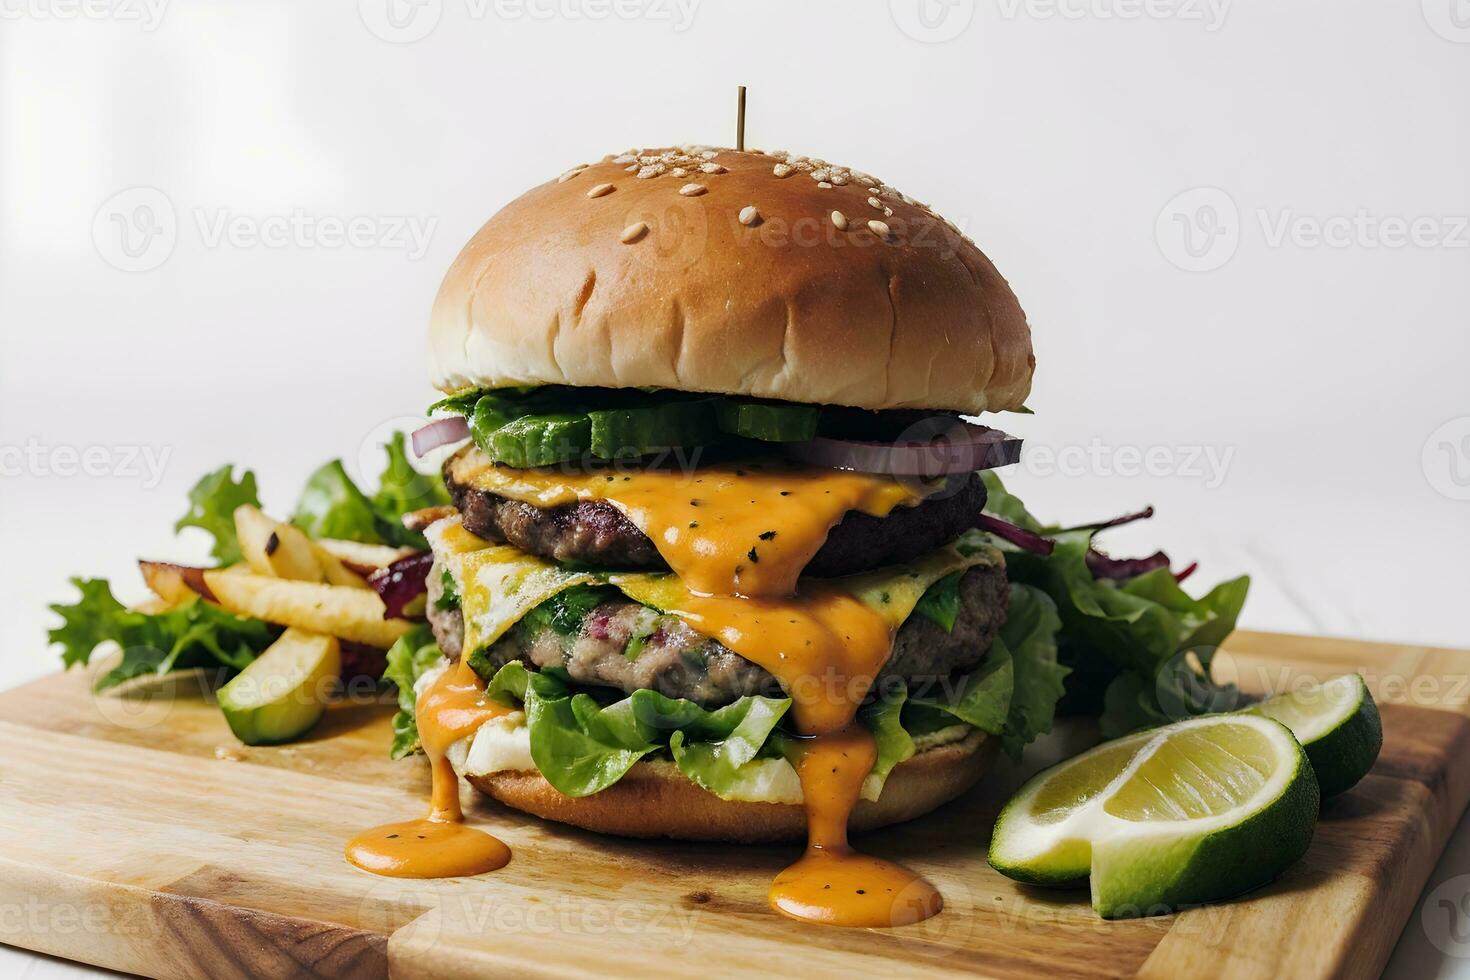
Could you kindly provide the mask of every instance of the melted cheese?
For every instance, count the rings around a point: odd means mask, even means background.
[[[691,591],[705,595],[786,596],[796,593],[798,576],[824,543],[832,527],[850,510],[885,518],[895,507],[919,504],[930,491],[886,477],[805,466],[773,458],[718,463],[687,471],[679,468],[630,469],[617,467],[569,472],[549,468],[522,470],[494,464],[472,450],[453,459],[450,470],[455,480],[498,495],[548,508],[585,500],[604,500],[613,505],[650,539],[663,558]]]
[[[442,672],[416,700],[416,714],[421,740],[431,768],[431,808],[426,818],[388,824],[367,830],[350,840],[346,849],[347,861],[363,869],[384,876],[423,878],[473,876],[503,867],[510,859],[510,849],[495,837],[464,825],[459,796],[459,781],[448,755],[451,745],[472,735],[490,720],[515,710],[483,699],[484,685],[464,661]]]

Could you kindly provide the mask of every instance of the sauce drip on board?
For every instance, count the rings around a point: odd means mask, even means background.
[[[422,745],[431,765],[431,805],[427,818],[386,824],[360,833],[346,844],[347,861],[372,873],[394,877],[427,878],[471,876],[495,870],[510,862],[511,851],[503,842],[484,832],[464,825],[457,776],[446,754],[456,740],[474,733],[486,721],[514,710],[494,702],[482,701],[483,685],[463,658],[438,677],[417,701],[416,712]]]
[[[817,736],[805,747],[797,765],[808,819],[809,839],[804,856],[777,876],[767,893],[770,907],[792,918],[847,927],[887,927],[913,924],[935,915],[944,907],[941,894],[923,878],[892,862],[855,852],[848,843],[847,820],[857,801],[863,780],[873,767],[877,751],[873,735],[855,721],[839,732]]]
[[[811,467],[771,457],[718,463],[697,468],[597,469],[569,473],[551,469],[518,470],[488,462],[474,453],[450,461],[454,479],[493,493],[546,508],[584,500],[607,500],[645,534],[687,588],[703,595],[786,596],[795,594],[798,577],[848,510],[885,518],[894,508],[922,503],[924,492],[890,477]]]

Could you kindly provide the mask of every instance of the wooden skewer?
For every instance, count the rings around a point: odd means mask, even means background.
[[[737,109],[737,124],[736,149],[743,152],[745,148],[746,91],[746,87],[741,84],[738,88]]]

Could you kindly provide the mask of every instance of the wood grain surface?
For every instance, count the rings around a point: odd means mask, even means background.
[[[1275,883],[1241,900],[1152,919],[1105,923],[1092,913],[1084,891],[1026,889],[992,872],[983,858],[997,807],[1031,770],[1089,745],[1095,736],[1086,723],[1064,724],[1017,768],[1003,764],[966,797],[921,820],[866,837],[864,848],[913,866],[942,889],[947,911],[926,923],[895,930],[847,930],[801,925],[767,911],[765,887],[798,849],[633,842],[598,837],[522,816],[464,792],[468,818],[510,843],[516,855],[507,869],[475,879],[416,881],[376,878],[344,863],[342,845],[354,831],[421,812],[429,785],[423,759],[388,761],[390,704],[339,705],[307,741],[271,749],[236,744],[199,679],[186,675],[130,697],[91,696],[88,675],[54,675],[0,696],[0,941],[115,969],[162,977],[570,975],[792,973],[962,974],[1007,977],[1371,977],[1381,970],[1470,794],[1470,655],[1458,651],[1240,632],[1219,658],[1247,691],[1282,690],[1296,680],[1361,670],[1383,706],[1386,745],[1374,772],[1352,792],[1328,803],[1307,857]]]

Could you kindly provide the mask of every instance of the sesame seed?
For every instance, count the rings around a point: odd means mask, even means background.
[[[680,188],[679,193],[683,196],[689,197],[701,195],[708,189],[704,186],[696,183],[688,183]]]
[[[561,174],[557,179],[557,183],[561,183],[571,179],[577,176],[586,169],[586,165],[579,165]]]
[[[635,162],[636,158],[633,154],[625,153],[612,158],[611,162],[618,164],[627,164],[633,162]]]
[[[831,183],[826,181],[822,181],[818,183],[818,187],[825,189],[831,189],[834,185]]]
[[[705,162],[698,168],[703,172],[709,174],[716,174],[725,172],[725,168],[721,165],[711,162]]]
[[[784,163],[778,163],[773,168],[773,174],[778,178],[784,178],[788,176],[793,172],[793,168],[789,165]]]
[[[831,214],[831,220],[834,226],[842,231],[848,230],[849,224],[847,217],[840,211],[834,210]]]
[[[705,150],[700,153],[701,158],[705,160],[712,160],[716,158],[718,154],[718,152],[714,150]]]
[[[866,202],[875,209],[883,209],[884,206],[878,198],[874,197],[869,197]]]
[[[810,176],[819,182],[826,181],[829,175],[828,169],[817,169],[812,172]]]
[[[637,173],[638,179],[648,179],[656,177],[662,174],[666,171],[665,165],[661,163],[654,163],[640,168]]]
[[[688,175],[688,170],[683,167],[676,167],[670,171],[671,176],[682,178]]]
[[[868,228],[881,239],[885,239],[889,237],[890,233],[890,228],[886,223],[878,220],[870,220],[867,224]]]
[[[620,237],[620,241],[625,244],[630,244],[637,241],[645,235],[648,230],[648,225],[644,222],[638,222],[625,228]]]
[[[631,173],[639,171],[639,166],[635,161],[624,168],[625,172],[629,172]]]
[[[892,209],[885,206],[883,210],[885,217],[891,217],[894,213]]]
[[[847,184],[849,179],[847,175],[839,173],[834,173],[830,178],[832,183],[839,186]]]
[[[612,183],[602,183],[590,189],[586,195],[589,198],[598,198],[612,192],[615,188]]]
[[[746,207],[739,212],[738,220],[742,225],[751,226],[759,222],[762,217],[754,204]]]

